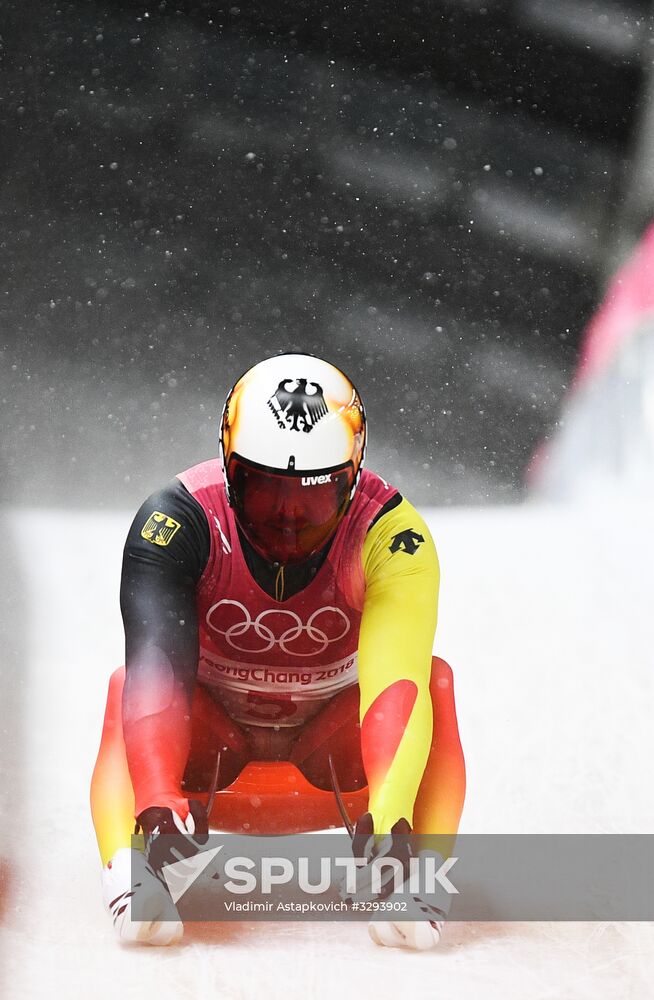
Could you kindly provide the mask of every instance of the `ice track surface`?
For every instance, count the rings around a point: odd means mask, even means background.
[[[100,1000],[210,998],[415,998],[496,1000],[643,1000],[653,995],[654,930],[651,924],[449,924],[441,948],[427,955],[386,950],[373,946],[363,924],[253,923],[189,925],[183,945],[167,950],[120,948],[101,905],[98,861],[88,807],[88,786],[99,739],[107,677],[122,660],[122,635],[118,604],[119,559],[130,516],[122,512],[7,511],[3,516],[5,609],[1,731],[3,757],[0,901],[2,998],[80,997]],[[468,797],[462,825],[463,832],[647,832],[654,829],[651,768],[654,757],[651,566],[654,562],[651,516],[635,507],[589,512],[538,507],[479,510],[433,510],[426,512],[440,552],[443,582],[436,650],[453,664],[462,739],[468,766]],[[67,544],[74,530],[77,552]]]

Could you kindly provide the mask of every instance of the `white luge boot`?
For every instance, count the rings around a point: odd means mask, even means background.
[[[179,943],[183,935],[183,925],[165,885],[159,880],[142,852],[129,848],[123,848],[118,851],[102,872],[103,902],[112,919],[116,933],[122,942],[141,943],[163,946]],[[133,907],[139,919],[132,919]]]
[[[423,921],[371,921],[368,926],[368,931],[371,938],[376,944],[387,947],[402,947],[415,950],[429,950],[435,948],[439,943],[444,927],[444,921],[437,921],[425,920]]]

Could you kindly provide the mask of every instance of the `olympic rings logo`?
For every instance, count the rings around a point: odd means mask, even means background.
[[[266,653],[276,645],[286,654],[302,657],[319,655],[330,645],[344,638],[351,628],[350,620],[341,609],[330,606],[323,607],[313,612],[305,625],[295,612],[283,608],[263,610],[254,620],[243,604],[234,600],[222,599],[211,607],[206,614],[206,623],[215,632],[223,636],[232,649],[247,653]],[[289,646],[303,636],[308,637],[316,646],[305,653]],[[238,620],[223,628],[229,615],[217,613],[228,606],[238,610]],[[341,621],[323,621],[323,629],[317,623],[321,617],[330,614]],[[280,618],[283,624],[290,623],[280,634],[279,626],[274,632],[271,626],[276,619],[279,625]],[[261,640],[261,644],[254,644],[243,638],[247,636]],[[238,641],[245,641],[247,645],[241,645]]]

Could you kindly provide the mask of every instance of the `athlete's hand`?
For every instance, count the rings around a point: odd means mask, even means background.
[[[165,807],[150,807],[137,816],[137,821],[143,831],[145,842],[145,852],[148,862],[155,872],[160,873],[163,867],[194,856],[208,840],[208,820],[206,807],[198,800],[190,799],[188,803],[188,815],[184,821],[177,812]]]
[[[366,858],[367,865],[357,872],[357,898],[373,898],[372,889],[372,869],[371,862],[376,859],[393,859],[400,863],[403,883],[409,875],[409,864],[412,856],[410,840],[411,828],[407,820],[402,818],[393,825],[390,834],[383,836],[375,836],[373,832],[373,819],[371,813],[366,813],[357,820],[352,839],[352,851],[355,858]],[[394,892],[395,878],[394,869],[389,866],[383,870],[380,890],[374,898],[385,899]]]

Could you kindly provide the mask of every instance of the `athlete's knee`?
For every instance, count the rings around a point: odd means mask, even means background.
[[[442,690],[451,690],[453,687],[453,671],[447,662],[439,657],[434,656],[432,659],[431,684]]]
[[[109,680],[107,699],[105,713],[105,727],[120,719],[122,714],[122,695],[125,677],[125,669],[124,666],[114,671]]]
[[[122,693],[122,689],[124,685],[125,675],[125,667],[121,666],[112,673],[109,680],[109,696]]]

